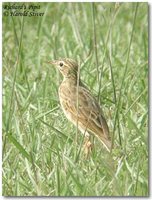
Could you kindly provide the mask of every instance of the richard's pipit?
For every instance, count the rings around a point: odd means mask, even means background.
[[[81,81],[78,75],[78,66],[77,62],[76,62],[71,59],[65,58],[66,59],[61,59],[48,62],[56,66],[62,74],[63,76],[63,80],[59,88],[59,97],[62,109],[67,118],[76,126],[78,126],[79,130],[84,134],[86,139],[85,146],[88,149],[86,153],[88,154],[90,150],[89,150],[91,147],[91,143],[89,139],[90,133],[93,133],[104,145],[108,151],[110,150],[111,146],[111,141],[110,139],[108,126],[105,119],[102,111],[96,99],[92,96],[90,92],[84,85]]]

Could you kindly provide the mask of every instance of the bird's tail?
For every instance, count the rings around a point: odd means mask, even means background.
[[[107,150],[108,151],[110,152],[111,150],[112,145],[109,132],[109,128],[105,119],[102,114],[100,120],[101,121],[102,129],[100,133],[102,132],[102,134],[98,135],[100,140],[103,144]]]
[[[112,144],[110,140],[107,138],[100,138],[100,140],[107,150],[109,153],[111,150]]]

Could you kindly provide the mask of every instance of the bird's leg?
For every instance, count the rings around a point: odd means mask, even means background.
[[[92,151],[92,148],[93,146],[91,142],[89,137],[87,135],[84,140],[84,144],[83,148],[85,156],[85,157],[87,160],[89,156]]]

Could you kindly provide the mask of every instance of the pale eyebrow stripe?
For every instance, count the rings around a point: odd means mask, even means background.
[[[72,63],[68,60],[66,60],[66,63],[71,67],[72,67]]]

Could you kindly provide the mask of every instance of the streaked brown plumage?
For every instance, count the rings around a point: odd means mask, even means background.
[[[59,97],[62,108],[67,118],[76,126],[78,125],[79,130],[86,136],[87,140],[87,144],[91,144],[89,140],[89,136],[91,132],[92,133],[97,137],[100,139],[100,140],[104,145],[108,151],[110,151],[111,145],[111,141],[110,139],[108,126],[105,119],[102,111],[98,103],[95,98],[91,95],[90,91],[86,88],[78,77],[78,64],[74,61],[72,59],[64,58],[66,59],[61,59],[48,62],[56,66],[62,74],[63,76],[63,80],[59,88]]]

